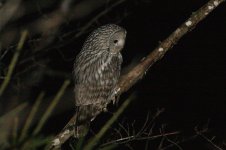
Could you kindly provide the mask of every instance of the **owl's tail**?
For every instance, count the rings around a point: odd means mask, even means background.
[[[77,138],[84,137],[87,133],[89,129],[90,123],[102,110],[100,106],[99,108],[99,105],[96,105],[93,104],[89,105],[82,105],[77,107],[75,123],[74,126],[75,124],[75,135],[73,135]]]
[[[60,133],[53,139],[52,143],[49,148],[51,150],[55,148],[59,148],[67,139],[74,135],[75,138],[79,138],[84,137],[87,133],[89,129],[90,123],[102,110],[100,106],[101,105],[97,105],[91,104],[93,105],[82,105],[77,107],[76,112],[76,113],[71,119]]]

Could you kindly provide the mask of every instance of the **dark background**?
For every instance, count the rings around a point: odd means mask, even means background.
[[[209,128],[205,135],[211,139],[215,135],[214,143],[225,148],[224,142],[226,138],[226,116],[226,68],[226,5],[222,4],[201,22],[195,29],[184,36],[161,60],[154,64],[143,78],[126,93],[124,93],[120,99],[119,106],[131,93],[136,92],[136,98],[119,118],[131,125],[135,119],[136,124],[134,128],[138,130],[146,120],[148,113],[153,114],[159,109],[164,108],[164,111],[155,121],[154,133],[158,133],[164,126],[165,132],[180,131],[179,139],[188,139],[196,134],[195,129]],[[26,47],[21,56],[19,62],[21,62],[28,57],[34,57],[35,61],[45,65],[45,69],[41,68],[42,74],[34,72],[40,67],[29,70],[20,76],[21,80],[20,85],[28,78],[35,80],[34,83],[28,86],[30,90],[27,92],[18,90],[18,81],[14,77],[4,96],[8,101],[1,101],[1,113],[3,114],[15,105],[14,99],[9,96],[13,92],[18,91],[16,95],[24,100],[28,100],[32,104],[41,90],[46,92],[46,104],[54,96],[66,78],[72,79],[71,75],[74,58],[81,48],[83,43],[89,32],[101,25],[109,23],[114,23],[118,24],[126,29],[128,34],[125,47],[122,53],[124,61],[123,68],[129,68],[130,64],[135,64],[149,53],[162,41],[166,38],[195,11],[207,2],[206,0],[172,0],[168,1],[158,0],[153,0],[149,1],[143,0],[136,1],[132,0],[127,0],[104,15],[91,25],[86,32],[77,38],[72,38],[76,33],[76,28],[84,25],[100,12],[104,10],[108,5],[101,6],[92,13],[85,16],[77,20],[66,20],[60,27],[55,39],[46,46],[36,53],[29,52],[33,45],[26,43]],[[55,134],[62,129],[74,112],[73,107],[73,82],[69,87],[57,108],[64,107],[64,103],[68,103],[66,108],[59,112],[53,114],[44,127],[42,134]],[[55,9],[60,3],[53,3],[51,6],[41,11],[36,11],[17,20],[10,22],[6,29],[14,28],[21,29],[27,22],[31,22],[37,18]],[[214,149],[211,145],[201,137],[197,137],[193,139],[179,144],[184,149]],[[92,125],[93,131],[110,118],[110,113],[100,115]],[[13,54],[13,49],[1,60],[2,72],[6,68]],[[30,61],[18,64],[14,74],[19,73],[29,67]],[[144,144],[141,142],[135,142],[131,144],[135,149]],[[151,148],[157,149],[159,140],[154,140]],[[28,38],[31,40],[41,35],[34,34]],[[110,106],[109,111],[114,112],[118,108]],[[60,39],[64,34],[72,32],[69,36]],[[2,48],[2,50],[13,44],[13,42]],[[55,73],[49,73],[49,69]],[[32,73],[36,74],[31,77]]]

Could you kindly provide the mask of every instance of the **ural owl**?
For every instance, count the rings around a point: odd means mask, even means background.
[[[119,78],[121,69],[122,57],[120,53],[124,46],[125,42],[126,34],[126,30],[121,27],[114,24],[108,24],[98,28],[91,33],[86,40],[80,52],[77,56],[74,65],[74,74],[75,86],[74,90],[75,94],[75,99],[76,111],[77,115],[75,123],[76,128],[75,131],[77,137],[84,136],[85,132],[89,127],[90,122],[101,112],[106,109],[107,105],[110,101],[114,99],[115,88]]]

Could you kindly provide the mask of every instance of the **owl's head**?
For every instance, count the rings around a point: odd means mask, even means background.
[[[107,51],[112,54],[116,54],[120,52],[123,48],[125,43],[126,35],[126,30],[123,28],[117,25],[113,24],[109,24],[102,26],[93,31],[88,37],[84,44],[83,49],[83,50],[87,49],[91,51],[101,52],[102,51]]]

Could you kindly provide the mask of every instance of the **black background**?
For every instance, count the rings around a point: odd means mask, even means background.
[[[180,131],[180,138],[188,138],[195,135],[195,127],[201,128],[208,125],[207,137],[211,138],[216,135],[214,142],[224,147],[224,142],[226,138],[226,74],[226,8],[225,3],[215,10],[197,25],[195,29],[185,35],[162,59],[152,66],[143,78],[127,92],[122,95],[120,99],[119,105],[132,93],[136,92],[136,97],[125,111],[120,118],[130,124],[135,120],[137,130],[143,125],[149,112],[153,114],[159,109],[164,108],[164,111],[155,121],[154,133],[159,133],[159,129],[164,127],[167,132]],[[124,61],[123,68],[128,68],[131,63],[135,64],[149,53],[162,41],[166,38],[194,12],[206,3],[206,0],[198,0],[194,1],[188,0],[174,0],[130,1],[128,0],[115,8],[101,18],[91,26],[87,32],[77,39],[68,40],[64,45],[58,47],[59,41],[50,45],[45,53],[37,56],[37,59],[44,57],[49,58],[48,66],[53,69],[71,75],[74,60],[89,32],[101,25],[109,23],[116,23],[123,27],[127,30],[127,34],[126,45],[122,52]],[[34,90],[29,95],[30,99],[34,99],[41,90],[47,91],[47,97],[54,96],[56,92],[62,84],[63,79],[58,77],[45,76],[41,82],[33,87]],[[47,123],[42,134],[53,134],[58,133],[75,111],[71,105],[71,108],[59,114],[52,116]],[[180,144],[183,149],[213,149],[208,142],[199,137]],[[110,118],[110,113],[106,113],[99,116],[92,124],[93,131]],[[78,22],[73,20],[62,25],[60,29],[62,34],[67,32],[75,28]],[[101,8],[96,12],[81,19],[82,23],[88,21],[105,8]],[[70,98],[68,101],[73,105],[73,85],[71,83],[68,94]],[[135,142],[132,144],[136,150],[144,143]],[[152,149],[157,149],[158,141],[153,141]],[[114,106],[109,108],[110,112],[115,112],[118,108]],[[20,22],[31,20],[31,15]],[[63,104],[65,99],[60,102]],[[64,107],[62,105],[57,107]],[[20,57],[26,56],[25,54]]]
[[[158,62],[148,71],[141,81],[120,98],[120,104],[131,93],[136,92],[136,98],[122,116],[128,123],[132,123],[135,119],[137,130],[144,124],[148,113],[154,114],[159,109],[164,108],[165,110],[156,121],[155,132],[157,132],[163,125],[166,131],[180,131],[185,139],[195,135],[195,128],[201,129],[208,126],[207,137],[211,138],[216,135],[215,142],[222,145],[225,138],[226,129],[225,128],[226,124],[225,120],[226,112],[226,93],[226,48],[226,11],[225,3],[212,13],[193,30],[187,34]],[[131,63],[136,63],[140,59],[149,53],[162,41],[166,38],[195,11],[207,2],[205,1],[188,1],[173,0],[169,1],[158,1],[142,2],[135,5],[128,2],[121,5],[110,12],[108,17],[103,17],[100,21],[93,29],[103,24],[110,23],[116,23],[110,18],[124,12],[127,7],[129,15],[125,17],[118,24],[124,27],[128,33],[125,47],[123,53],[124,62],[123,67],[127,67]],[[212,149],[206,141],[201,138],[194,139],[181,144],[183,149]],[[86,36],[85,34],[82,40],[77,44],[68,46],[68,49],[64,51],[69,57],[74,56],[78,53]],[[108,117],[102,114],[92,124],[92,128],[97,128],[106,121]],[[67,64],[61,66],[69,68],[67,71],[71,71],[73,60]],[[53,120],[57,119],[58,123],[65,114],[54,118],[49,125],[51,126]],[[136,149],[145,143],[132,143],[135,149]],[[154,141],[153,147],[159,143]],[[118,109],[114,108],[109,111],[115,111]],[[72,111],[66,115],[71,116]]]

